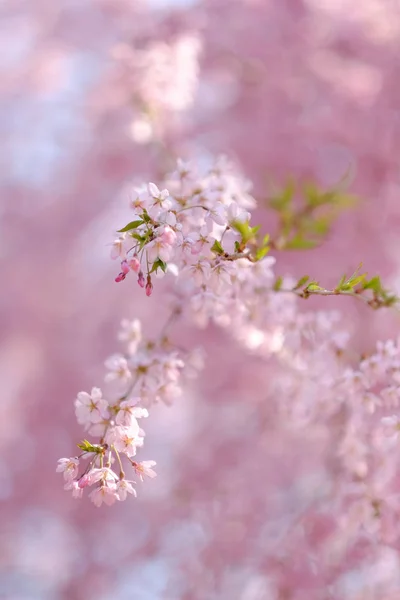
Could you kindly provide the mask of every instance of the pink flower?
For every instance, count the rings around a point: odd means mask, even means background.
[[[82,489],[88,486],[92,485],[93,482],[91,478],[91,471],[89,471],[89,472],[82,475],[77,482],[78,487]]]
[[[83,494],[83,490],[77,481],[70,481],[69,483],[68,481],[64,487],[65,490],[72,490],[72,494],[73,498],[77,499],[81,498]]]
[[[389,386],[383,389],[382,388],[380,395],[385,406],[389,408],[395,408],[399,406],[400,400],[400,387],[394,386]]]
[[[230,226],[236,222],[244,223],[250,220],[250,213],[245,210],[239,206],[237,202],[233,201],[228,206],[226,209],[226,217],[228,222]]]
[[[75,402],[75,410],[78,422],[79,423],[88,427],[93,423],[99,423],[108,418],[108,403],[102,397],[102,393],[99,388],[93,387],[90,395],[86,392],[81,392],[79,393]]]
[[[394,441],[398,440],[400,436],[400,418],[396,415],[389,416],[381,418],[381,423],[384,435]]]
[[[211,268],[209,263],[201,260],[185,268],[183,272],[187,275],[185,276],[192,278],[195,284],[199,287],[209,279],[210,273]]]
[[[75,479],[78,474],[79,464],[79,458],[62,458],[58,460],[58,465],[55,472],[63,472],[64,480],[69,481]]]
[[[121,329],[118,338],[119,340],[128,343],[128,350],[131,355],[135,353],[142,338],[141,327],[141,322],[137,319],[131,321],[124,319],[121,323]]]
[[[232,277],[235,273],[235,266],[231,263],[224,262],[220,261],[212,269],[210,275],[210,286],[214,291],[218,291],[224,286],[230,286],[232,283]]]
[[[205,253],[209,249],[212,244],[212,239],[208,237],[207,233],[205,233],[200,230],[200,232],[195,232],[189,235],[192,242],[191,251],[193,255],[203,252]]]
[[[109,506],[115,503],[115,501],[119,499],[117,491],[117,487],[115,483],[113,484],[101,485],[92,491],[89,496],[96,507],[100,507],[102,503],[104,503]]]
[[[144,480],[144,476],[148,476],[149,478],[153,478],[157,476],[157,473],[151,468],[157,465],[155,461],[149,460],[151,461],[143,461],[138,463],[132,460],[132,465],[136,473],[143,482]]]
[[[142,445],[143,441],[140,435],[140,429],[136,419],[132,419],[130,426],[115,426],[107,432],[106,437],[107,442],[113,445],[117,451],[125,454],[128,456],[135,456],[137,447]]]
[[[148,189],[150,194],[153,198],[154,199],[160,202],[164,202],[169,196],[169,193],[167,189],[159,190],[159,188],[153,183],[149,183],[148,185]]]
[[[130,427],[132,424],[135,425],[136,419],[143,417],[148,417],[148,410],[137,405],[142,400],[139,398],[132,398],[121,402],[119,406],[120,409],[116,417],[116,423],[123,426]]]
[[[131,379],[131,373],[128,367],[127,360],[121,355],[116,354],[108,358],[105,363],[106,368],[110,371],[105,375],[105,381],[108,382],[118,380],[125,383]]]
[[[125,248],[126,239],[126,235],[127,234],[123,233],[112,243],[112,247],[110,255],[113,260],[120,258],[124,259],[126,255]]]
[[[110,485],[114,484],[118,479],[117,474],[111,469],[107,467],[103,467],[99,468],[95,468],[88,472],[88,485],[92,485],[100,481],[105,484],[110,484]]]
[[[118,500],[122,501],[126,500],[128,494],[132,494],[135,498],[137,495],[136,491],[132,485],[133,482],[128,481],[124,479],[120,479],[122,480],[119,480],[116,487]]]
[[[168,199],[169,193],[167,189],[160,190],[154,183],[149,183],[148,188],[149,192],[152,197],[154,201],[152,206],[148,210],[149,215],[154,219],[157,219],[158,215],[163,211],[169,210],[171,208],[172,204],[171,200]]]
[[[177,235],[175,231],[169,226],[168,225],[163,228],[161,235],[161,238],[166,245],[173,246],[176,244],[177,239]]]
[[[146,246],[148,255],[149,262],[154,262],[158,258],[165,262],[168,262],[172,256],[173,248],[173,241],[171,244],[171,235],[162,233],[162,234],[158,236]],[[175,232],[171,228],[171,232],[175,234],[175,239],[176,237]]]
[[[145,279],[142,271],[140,271],[138,275],[138,283],[141,288],[144,288],[145,284]]]

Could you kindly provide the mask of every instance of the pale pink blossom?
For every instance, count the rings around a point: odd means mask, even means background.
[[[99,388],[93,387],[90,395],[86,392],[81,392],[79,393],[75,402],[75,412],[79,423],[88,427],[92,424],[100,423],[109,416],[108,409],[108,402],[102,397],[102,393]]]
[[[177,239],[177,235],[175,231],[169,226],[168,225],[163,227],[160,231],[160,236],[165,244],[166,244],[172,247],[176,244]]]
[[[78,474],[79,464],[79,460],[76,456],[72,458],[62,458],[58,460],[58,465],[55,472],[62,472],[65,480],[70,481],[76,478]]]
[[[232,263],[222,262],[217,262],[215,266],[211,269],[210,274],[210,280],[209,284],[212,290],[218,291],[225,286],[230,286],[232,283],[232,278],[235,273],[235,267]]]
[[[65,484],[64,489],[69,491],[72,490],[72,494],[73,498],[78,499],[82,498],[83,494],[83,490],[80,485],[78,481],[69,481]]]
[[[129,426],[116,426],[109,430],[109,431],[106,435],[107,442],[113,445],[117,451],[125,454],[128,456],[135,456],[137,447],[141,446],[143,442],[140,432],[139,426],[136,419],[132,419]]]
[[[149,206],[150,196],[148,186],[144,185],[140,187],[134,188],[132,192],[131,207],[137,212],[141,211]]]
[[[400,402],[400,386],[389,386],[382,389],[380,393],[380,396],[382,400],[384,405],[388,408],[395,408],[399,406]]]
[[[162,401],[167,405],[171,405],[174,400],[182,395],[182,388],[174,382],[169,382],[163,384],[159,386],[155,393],[155,397],[158,401]]]
[[[153,200],[153,204],[149,207],[148,212],[151,217],[156,219],[161,212],[170,209],[172,204],[169,198],[169,193],[167,189],[160,190],[154,183],[149,183],[148,187],[149,193]]]
[[[142,339],[142,335],[141,324],[138,319],[131,321],[124,319],[121,323],[121,328],[118,337],[119,340],[127,343],[129,353],[133,355],[136,351]]]
[[[132,494],[135,498],[137,495],[136,491],[133,486],[131,481],[127,481],[126,479],[120,479],[117,483],[116,489],[118,500],[122,501],[126,500],[128,494]]]
[[[144,417],[148,417],[149,414],[147,409],[137,406],[141,399],[137,397],[133,397],[123,401],[119,403],[119,409],[116,418],[116,424],[124,426],[129,427],[137,425],[136,419]]]
[[[381,421],[382,428],[384,435],[394,441],[398,440],[400,436],[400,419],[396,414],[391,416],[383,417]]]
[[[102,483],[113,484],[118,480],[118,477],[114,471],[108,467],[103,467],[99,468],[94,468],[89,471],[88,476],[88,485],[92,485],[97,482],[101,481]]]
[[[113,260],[115,260],[119,258],[121,259],[125,259],[126,257],[126,233],[122,233],[112,244],[111,252],[110,255]]]
[[[101,485],[93,490],[89,495],[90,499],[96,507],[100,507],[103,502],[110,507],[118,499],[117,487],[115,483],[112,484],[107,484]]]
[[[204,283],[206,283],[210,275],[211,268],[209,263],[205,261],[200,260],[192,265],[188,266],[183,270],[183,274],[187,277],[192,278],[196,286],[200,286]]]
[[[232,227],[236,222],[240,223],[244,223],[250,221],[250,213],[239,206],[237,202],[233,201],[226,208],[226,219],[228,224]]]
[[[164,262],[168,262],[172,256],[173,248],[171,244],[161,235],[157,237],[146,246],[146,250],[148,255],[148,259],[152,264],[158,257]]]
[[[128,367],[127,359],[121,355],[116,354],[110,357],[106,360],[105,365],[108,370],[108,372],[105,377],[105,382],[118,381],[125,383],[131,379],[132,375]]]
[[[202,253],[206,253],[210,248],[212,246],[213,242],[212,238],[208,237],[208,234],[203,232],[201,229],[199,233],[195,232],[190,234],[191,248],[191,252],[193,255]]]
[[[132,461],[132,465],[136,473],[143,482],[145,476],[152,478],[157,477],[157,473],[152,468],[158,464],[154,461],[151,460],[147,461],[138,462]]]

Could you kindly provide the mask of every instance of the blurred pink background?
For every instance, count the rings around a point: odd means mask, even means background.
[[[323,249],[278,256],[278,271],[300,276],[306,272],[330,286],[362,261],[367,272],[380,274],[388,287],[400,290],[400,211],[399,188],[400,110],[400,6],[397,0],[215,0],[170,2],[131,0],[8,0],[1,5],[1,140],[0,261],[2,272],[0,303],[0,500],[0,597],[9,600],[154,600],[158,599],[275,600],[331,598],[323,581],[316,582],[314,592],[278,592],[262,577],[263,565],[291,523],[292,507],[318,489],[318,441],[278,437],[267,426],[255,426],[268,411],[262,404],[272,367],[247,356],[219,331],[176,331],[176,338],[193,345],[207,344],[207,370],[173,407],[156,406],[147,425],[147,454],[158,462],[158,478],[140,488],[138,499],[98,510],[86,500],[76,502],[64,489],[55,468],[58,457],[71,455],[82,434],[75,420],[73,402],[77,393],[101,382],[103,361],[117,348],[116,333],[121,317],[140,317],[150,334],[158,331],[169,314],[161,289],[146,299],[133,281],[114,285],[115,265],[108,257],[114,231],[127,221],[126,185],[160,179],[178,157],[197,159],[223,153],[234,159],[253,184],[260,207],[270,190],[270,179],[282,184],[289,175],[331,185],[351,166],[353,177],[350,190],[360,196],[358,207],[340,217]],[[385,312],[374,314],[344,298],[320,300],[308,305],[343,309],[357,349],[370,351],[375,339],[398,334],[398,320]],[[400,598],[396,555],[387,562],[394,595],[381,595],[365,575],[340,596],[354,600]],[[292,470],[298,443],[298,474],[304,467],[305,489],[293,489]],[[257,218],[273,230],[273,215],[259,208]],[[264,513],[276,516],[260,541]],[[238,443],[239,431],[253,432],[243,446]],[[262,463],[252,463],[262,447]]]

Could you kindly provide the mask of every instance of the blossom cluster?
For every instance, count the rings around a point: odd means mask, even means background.
[[[155,461],[149,460],[137,462],[134,458],[144,442],[145,434],[138,420],[149,416],[148,408],[155,402],[162,401],[168,404],[181,393],[180,380],[186,362],[186,371],[188,376],[203,366],[201,353],[195,351],[182,356],[170,343],[165,335],[157,342],[142,340],[141,322],[123,320],[118,338],[126,344],[126,352],[112,355],[105,361],[106,371],[105,379],[106,395],[96,386],[89,392],[80,392],[75,401],[75,411],[78,422],[90,435],[99,438],[96,442],[83,441],[78,445],[82,452],[78,457],[60,458],[57,471],[63,473],[66,490],[71,490],[75,499],[82,496],[84,488],[94,486],[89,496],[95,505],[99,506],[103,503],[110,505],[117,500],[125,500],[128,494],[136,495],[135,480],[127,479],[122,461],[124,459],[137,477],[143,480],[144,476],[155,477]]]
[[[168,122],[175,120],[192,104],[198,81],[199,59],[201,45],[198,37],[193,34],[186,34],[178,37],[169,44],[151,39],[143,40],[138,44],[119,43],[113,48],[112,55],[115,61],[117,73],[113,81],[109,83],[113,97],[111,102],[115,103],[116,98],[123,102],[128,98],[132,101],[132,89],[135,90],[133,101],[133,117],[131,127],[131,134],[134,141],[139,144],[144,144],[161,137]],[[106,88],[105,94],[111,94]]]
[[[122,282],[132,273],[148,296],[153,292],[154,276],[172,275],[172,315],[188,318],[202,328],[211,321],[225,329],[245,351],[273,361],[275,372],[268,399],[275,406],[283,427],[327,429],[337,442],[330,459],[341,479],[328,503],[330,512],[347,528],[349,539],[364,528],[385,537],[398,509],[396,495],[390,494],[395,472],[391,443],[400,433],[400,415],[386,415],[385,410],[399,405],[400,353],[397,343],[380,344],[376,354],[362,360],[358,368],[351,367],[347,353],[350,331],[340,326],[341,316],[339,312],[317,311],[302,312],[297,294],[283,293],[296,289],[296,281],[285,276],[277,287],[274,269],[275,258],[269,255],[269,235],[260,235],[259,228],[251,226],[251,210],[256,206],[249,185],[224,158],[203,173],[181,162],[159,188],[153,183],[134,191],[130,199],[133,219],[119,231],[110,255],[122,265],[115,281]],[[74,496],[80,496],[87,485],[96,485],[90,497],[97,504],[114,502],[134,493],[133,482],[125,479],[120,456],[125,456],[137,474],[154,476],[154,461],[134,462],[136,451],[143,446],[144,434],[137,420],[148,416],[148,408],[156,401],[170,402],[180,394],[180,376],[183,369],[196,372],[201,366],[201,354],[181,355],[163,334],[157,343],[142,341],[140,323],[124,321],[120,339],[128,344],[127,354],[115,354],[106,361],[106,382],[111,388],[106,401],[98,388],[79,394],[76,403],[77,419],[90,434],[100,436],[98,445],[85,441],[80,445],[90,462],[79,477],[79,458],[61,459],[58,469],[63,470],[67,489],[72,489]],[[120,469],[119,475],[111,468],[116,459]]]
[[[151,296],[153,288],[152,274],[163,276],[167,271],[193,282],[196,287],[218,294],[231,283],[236,270],[232,262],[242,257],[251,257],[243,241],[242,226],[249,228],[250,215],[248,209],[255,206],[255,200],[250,196],[248,183],[237,176],[229,163],[222,159],[201,176],[187,164],[179,161],[176,170],[166,178],[165,188],[160,189],[153,183],[133,191],[131,201],[133,220],[120,230],[120,235],[113,243],[111,254],[112,258],[121,260],[121,269],[115,281],[123,281],[131,271],[137,275],[138,284]]]

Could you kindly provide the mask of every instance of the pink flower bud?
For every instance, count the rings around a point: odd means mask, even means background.
[[[90,472],[83,475],[82,476],[78,481],[78,487],[81,488],[81,489],[86,487],[91,484]]]
[[[122,271],[115,279],[115,282],[119,282],[124,280],[126,277],[126,273],[125,275]]]
[[[146,287],[145,292],[146,290],[146,295],[149,297],[152,293],[153,288],[153,284],[152,284],[150,275],[148,275],[147,280]]]
[[[145,279],[142,271],[140,271],[138,277],[138,282],[139,286],[143,288],[145,285]]]
[[[139,273],[140,269],[140,262],[138,259],[136,255],[133,258],[128,261],[129,268],[136,273]]]
[[[126,260],[123,260],[121,263],[121,269],[122,273],[126,275],[129,272],[130,268]]]
[[[162,241],[165,245],[172,246],[175,244],[177,237],[175,232],[171,227],[167,226],[166,226],[161,236]]]

